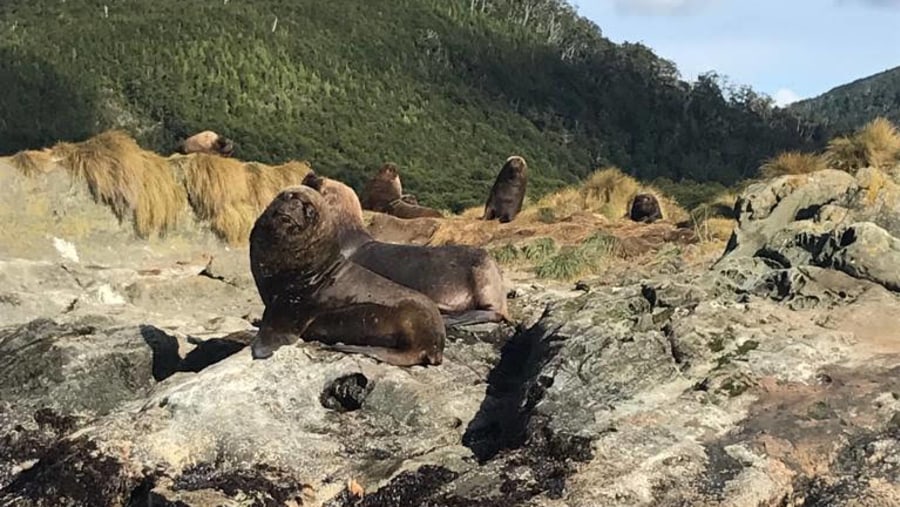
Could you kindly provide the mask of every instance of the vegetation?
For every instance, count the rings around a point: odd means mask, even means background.
[[[784,175],[806,174],[818,171],[826,168],[826,164],[822,157],[816,154],[793,151],[789,151],[780,154],[768,160],[761,166],[760,171],[761,176],[765,178],[771,178]]]
[[[0,154],[38,148],[63,140],[79,141],[113,127],[131,133],[143,147],[168,154],[180,137],[209,128],[236,140],[239,158],[273,164],[294,158],[307,160],[320,171],[360,189],[364,179],[385,160],[395,160],[403,171],[405,187],[428,206],[456,211],[482,203],[501,165],[509,154],[522,154],[530,164],[529,195],[533,199],[585,178],[593,168],[614,163],[641,180],[712,181],[727,185],[754,174],[761,161],[780,151],[820,149],[823,129],[773,105],[771,100],[746,88],[731,87],[716,74],[703,75],[693,84],[680,80],[676,67],[639,44],[613,44],[563,0],[457,0],[281,1],[75,0],[6,0],[0,4],[0,127]]]
[[[837,87],[817,97],[792,104],[790,110],[826,127],[832,132],[839,134],[850,133],[878,117],[883,117],[895,123],[900,123],[900,66],[892,69]]]
[[[75,180],[84,181],[95,201],[108,205],[120,221],[131,219],[136,235],[142,238],[164,234],[176,226],[183,211],[192,208],[198,219],[208,222],[212,231],[231,245],[245,244],[255,219],[281,189],[301,181],[310,169],[307,163],[293,161],[277,166],[270,166],[211,155],[199,154],[185,156],[177,155],[167,159],[149,151],[141,149],[131,137],[121,131],[108,131],[80,143],[59,143],[50,149],[39,151],[22,151],[9,161],[26,175],[48,172],[60,168],[69,172]]]
[[[892,167],[900,162],[900,135],[895,125],[886,119],[879,117],[870,122],[850,136],[836,137],[829,142],[825,157],[830,167],[853,173],[859,169],[866,167],[872,167],[883,169]]]

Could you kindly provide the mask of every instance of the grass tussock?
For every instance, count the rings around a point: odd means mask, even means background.
[[[121,131],[108,131],[80,143],[59,143],[49,150],[20,152],[9,159],[11,164],[26,175],[35,175],[61,167],[68,171],[74,179],[84,181],[95,201],[109,206],[120,221],[131,219],[136,235],[142,238],[164,234],[176,226],[181,213],[190,204],[199,219],[208,221],[213,232],[231,244],[246,244],[250,229],[257,216],[283,187],[299,184],[311,168],[306,162],[292,161],[276,166],[243,162],[235,159],[206,154],[176,155],[168,159],[139,147],[131,137]]]
[[[879,117],[869,123],[850,136],[833,138],[829,143],[825,155],[828,165],[831,167],[853,173],[864,167],[872,167],[880,169],[891,169],[900,162],[900,133],[895,126],[889,120]]]
[[[17,153],[8,159],[10,164],[27,176],[31,176],[49,172],[56,166],[53,157],[52,151],[46,150],[26,150]]]
[[[735,206],[738,196],[735,191],[729,190],[721,193],[709,202],[702,204],[691,211],[691,220],[694,230],[701,241],[706,242],[716,242],[727,241],[730,237],[736,223]]]
[[[808,174],[822,170],[827,167],[826,161],[820,155],[795,151],[791,151],[782,153],[766,161],[760,168],[760,175],[764,178],[772,178],[784,175],[791,175]]]
[[[676,223],[688,220],[690,215],[675,201],[654,187],[642,185],[635,179],[615,167],[606,167],[595,172],[578,187],[569,187],[545,196],[522,213],[524,219],[548,224],[558,222],[580,212],[588,212],[601,215],[611,220],[616,220],[627,216],[631,202],[638,193],[649,193],[654,195],[659,202],[665,220]]]
[[[579,244],[558,246],[552,238],[539,238],[519,246],[509,243],[489,251],[500,264],[532,270],[537,277],[562,281],[571,281],[584,276],[595,274],[608,265],[610,261],[621,254],[621,247],[619,239],[610,234],[598,232]]]
[[[59,143],[52,149],[53,157],[77,179],[85,181],[92,196],[97,201],[108,205],[120,221],[131,217],[136,235],[144,239],[155,233],[161,235],[175,227],[185,202],[184,189],[177,182],[166,159],[154,153],[142,150],[131,137],[121,131],[108,131],[81,143]]]
[[[243,244],[248,240],[250,231],[257,217],[282,188],[299,184],[310,169],[308,163],[292,161],[278,166],[269,166],[257,163],[245,163],[235,159],[206,154],[193,154],[174,158],[174,162],[183,174],[188,199],[199,219],[209,222],[213,231],[230,244]]]

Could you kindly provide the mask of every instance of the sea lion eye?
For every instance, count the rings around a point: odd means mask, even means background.
[[[318,215],[317,211],[314,206],[307,204],[303,205],[303,212],[304,218],[311,221],[316,219]]]

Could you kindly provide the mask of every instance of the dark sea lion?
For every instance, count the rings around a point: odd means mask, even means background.
[[[392,163],[387,163],[380,168],[378,172],[365,186],[362,194],[361,203],[363,209],[390,214],[399,218],[408,219],[412,218],[429,217],[442,218],[443,214],[436,210],[420,205],[416,197],[410,194],[402,194],[402,184],[397,166]]]
[[[426,296],[391,281],[347,260],[341,253],[335,228],[334,213],[319,193],[305,186],[286,188],[272,201],[255,223],[250,236],[250,254],[251,270],[265,309],[257,336],[251,345],[253,358],[267,358],[280,346],[293,343],[300,338],[322,342],[344,352],[362,353],[395,365],[441,364],[446,334],[438,308]]]
[[[378,171],[375,176],[368,181],[363,190],[361,198],[361,204],[363,208],[367,210],[387,213],[390,207],[391,203],[402,198],[402,187],[397,166],[392,163],[385,163]]]
[[[629,216],[631,220],[641,222],[650,223],[663,218],[658,200],[654,195],[645,193],[643,194],[637,194],[632,201],[630,208]]]
[[[386,278],[424,294],[437,304],[448,325],[509,321],[505,287],[501,271],[496,263],[484,249],[468,246],[453,245],[434,247],[386,243],[374,240],[364,228],[360,203],[354,191],[343,183],[310,173],[304,180],[303,184],[319,191],[335,214],[337,237],[343,254],[352,261]]]
[[[519,156],[510,156],[499,173],[491,190],[485,206],[484,220],[499,219],[500,223],[507,223],[513,220],[521,210],[527,186],[527,165],[525,159]]]

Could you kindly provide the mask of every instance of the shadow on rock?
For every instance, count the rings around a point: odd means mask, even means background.
[[[501,350],[501,359],[488,376],[487,394],[478,412],[469,425],[462,439],[463,445],[469,448],[482,463],[496,456],[499,450],[520,447],[525,441],[525,432],[533,408],[541,398],[546,387],[552,384],[552,378],[538,375],[542,368],[558,352],[559,344],[554,342],[554,330],[549,331],[542,326],[543,316],[532,328],[521,330],[511,338]]]
[[[196,344],[195,348],[182,358],[179,352],[179,344],[177,338],[156,327],[148,325],[142,325],[139,330],[145,342],[153,350],[153,376],[156,381],[161,381],[178,372],[199,372],[208,367],[227,358],[245,348],[253,338],[254,333],[250,331],[241,331],[229,334],[222,338],[216,338],[204,340],[189,340]]]

